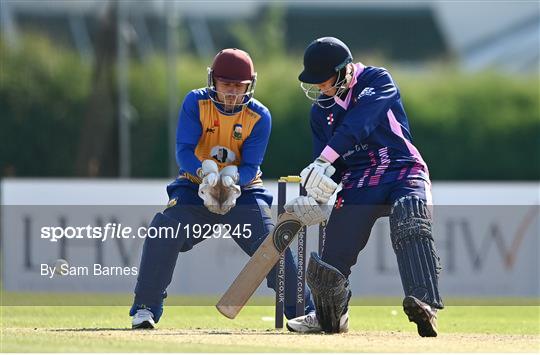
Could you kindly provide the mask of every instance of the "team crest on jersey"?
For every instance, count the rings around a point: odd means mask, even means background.
[[[326,119],[328,124],[328,125],[332,125],[334,121],[333,113],[330,113],[327,117]]]
[[[215,146],[211,148],[211,156],[217,161],[221,163],[231,163],[235,161],[236,159],[235,153],[233,151],[226,147],[220,146]]]
[[[233,138],[236,140],[241,140],[242,138],[242,125],[240,124],[235,124],[233,127]]]

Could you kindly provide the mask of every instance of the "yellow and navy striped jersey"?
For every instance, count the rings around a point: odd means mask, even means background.
[[[257,100],[253,98],[245,105],[232,114],[224,114],[218,110],[215,103],[210,99],[207,88],[193,90],[185,96],[179,116],[176,138],[176,157],[180,170],[180,175],[185,176],[197,182],[196,174],[203,160],[212,159],[217,163],[220,169],[229,165],[238,165],[241,186],[246,185],[261,177],[260,167],[262,163],[268,142],[271,129],[271,116],[269,110]]]

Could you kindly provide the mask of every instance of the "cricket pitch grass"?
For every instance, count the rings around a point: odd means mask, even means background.
[[[439,314],[439,336],[435,338],[422,338],[417,335],[415,325],[409,322],[399,306],[352,306],[350,310],[350,333],[334,335],[303,335],[291,333],[286,330],[275,330],[273,320],[274,308],[270,306],[247,306],[235,320],[225,319],[213,306],[168,306],[156,330],[131,330],[128,306],[4,306],[0,308],[1,322],[0,352],[540,352],[540,307],[536,305],[523,306],[449,306]]]

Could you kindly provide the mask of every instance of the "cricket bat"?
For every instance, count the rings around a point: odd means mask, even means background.
[[[216,305],[217,310],[228,318],[234,319],[248,301],[283,253],[293,240],[302,227],[300,220],[290,213],[284,212],[278,216],[278,220],[276,226],[259,247],[227,290]]]

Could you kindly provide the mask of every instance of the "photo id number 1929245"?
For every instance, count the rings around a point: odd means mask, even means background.
[[[239,224],[235,225],[225,224],[185,224],[182,228],[184,229],[187,238],[201,239],[222,238],[244,238],[249,239],[252,235],[251,224]]]

